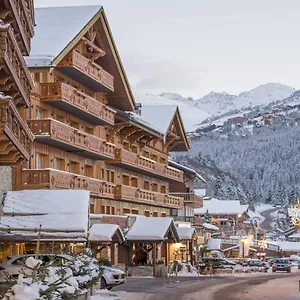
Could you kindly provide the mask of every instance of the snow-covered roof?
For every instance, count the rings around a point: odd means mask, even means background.
[[[184,240],[192,240],[193,236],[195,232],[195,228],[189,227],[176,227],[177,232],[179,237],[179,240],[183,241]]]
[[[141,115],[142,119],[151,124],[155,125],[155,126],[159,131],[165,135],[167,132],[173,119],[175,114],[178,107],[175,105],[145,105],[141,107]]]
[[[243,212],[246,212],[248,210],[249,206],[248,204],[244,205],[241,204],[241,208]]]
[[[94,242],[110,242],[114,240],[116,240],[120,243],[124,242],[125,240],[123,233],[121,229],[118,225],[112,224],[93,224],[90,229],[89,232],[89,241]]]
[[[204,197],[206,194],[206,189],[194,189],[195,196],[196,195],[200,197]]]
[[[282,241],[277,241],[277,244],[282,251],[295,252],[299,252],[300,254],[300,242],[296,242]]]
[[[212,224],[208,223],[204,223],[200,225],[206,229],[211,230],[215,230],[216,231],[220,229],[216,226]]]
[[[172,218],[164,217],[144,217],[142,218],[136,218],[136,220],[132,226],[127,233],[125,237],[127,241],[168,241],[170,233],[175,240],[179,239],[174,222]]]
[[[253,212],[253,211],[249,209],[247,212],[247,213],[251,219],[256,219],[260,220],[262,217],[259,213]]]
[[[222,240],[220,239],[209,239],[207,243],[207,250],[221,250],[221,246]]]
[[[7,193],[3,203],[3,209],[4,215],[0,220],[0,230],[9,229],[12,231],[31,230],[39,229],[41,224],[41,232],[47,232],[51,235],[56,232],[60,235],[64,232],[71,233],[79,232],[84,236],[87,232],[88,226],[89,192],[78,190],[25,190],[23,191],[10,191]]]
[[[195,209],[194,212],[197,215],[204,215],[208,210],[208,213],[215,215],[237,215],[243,213],[243,211],[241,207],[240,201],[236,200],[219,200],[215,198],[210,199],[212,200],[204,200],[203,202],[203,206],[204,207]]]
[[[55,58],[68,46],[81,31],[93,18],[103,6],[95,5],[97,6],[78,6],[37,8],[35,8],[35,14],[36,22],[35,33],[31,43],[31,55],[25,59],[29,67],[39,66],[50,66]]]
[[[206,183],[206,180],[199,174],[193,169],[190,168],[178,163],[174,161],[169,160],[169,165],[176,168],[188,173],[195,175],[197,179],[201,180],[204,183]]]

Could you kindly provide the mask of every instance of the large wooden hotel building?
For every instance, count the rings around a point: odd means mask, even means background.
[[[0,165],[13,166],[13,190],[36,189],[84,189],[91,192],[90,212],[96,214],[120,215],[125,214],[138,214],[155,217],[168,216],[175,210],[183,208],[185,203],[193,207],[201,206],[201,200],[194,196],[191,179],[186,187],[184,180],[184,169],[169,165],[169,152],[174,151],[187,151],[189,146],[180,114],[177,106],[140,106],[136,104],[119,55],[103,7],[97,6],[49,8],[36,9],[34,15],[31,0],[7,0],[1,2],[4,6],[0,16],[3,21],[0,26],[1,59],[0,90],[10,97],[1,97],[1,133]],[[36,25],[30,55],[26,57],[27,69],[22,55],[29,55],[29,46],[33,33],[33,21],[35,16]],[[4,25],[5,21],[15,19],[10,26]],[[14,5],[18,5],[18,9],[14,9]]]

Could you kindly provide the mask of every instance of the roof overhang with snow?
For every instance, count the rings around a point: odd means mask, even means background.
[[[187,167],[181,164],[174,161],[169,160],[169,165],[176,168],[181,170],[194,176],[198,179],[204,183],[206,183],[206,180],[198,173],[193,169]]]
[[[176,228],[179,238],[180,241],[190,241],[194,239],[196,235],[195,228],[191,227],[176,227]]]
[[[93,224],[90,229],[89,231],[89,235],[88,240],[91,242],[111,242],[122,243],[126,240],[121,229],[118,225],[112,224]]]
[[[107,94],[109,105],[119,109],[132,111],[135,107],[135,100],[132,92],[112,34],[105,12],[102,6],[96,5],[94,6],[76,6],[36,8],[35,13],[36,23],[35,34],[32,40],[31,52],[30,56],[26,58],[27,65],[31,68],[55,68],[72,49],[77,46],[87,32],[96,24],[101,36],[101,41],[105,49],[106,55],[100,58],[101,66],[108,72],[114,76],[114,80],[115,92]]]
[[[125,236],[126,241],[130,243],[141,242],[178,242],[179,238],[174,222],[172,218],[164,217],[145,217],[141,218],[136,218],[134,223]]]
[[[0,220],[0,231],[3,238],[8,235],[24,236],[24,238],[36,238],[40,232],[42,238],[86,238],[88,229],[89,192],[78,190],[26,190],[22,191],[11,191],[6,194],[3,203],[3,215]]]
[[[243,214],[243,210],[241,207],[240,201],[236,200],[220,200],[213,198],[210,200],[204,200],[203,202],[203,206],[202,208],[198,208],[194,210],[195,215],[205,215],[207,212],[212,215],[234,215],[238,216]]]

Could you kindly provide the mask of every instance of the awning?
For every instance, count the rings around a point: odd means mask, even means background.
[[[195,234],[195,228],[189,227],[176,227],[176,228],[179,238],[180,241],[185,241],[192,240]]]
[[[112,224],[93,224],[90,229],[89,234],[89,241],[92,242],[115,242],[122,243],[126,240],[121,229],[118,225]]]
[[[135,222],[132,226],[127,233],[125,237],[126,241],[134,243],[135,242],[179,242],[179,237],[174,222],[172,218],[164,217],[144,217],[140,218],[137,218]]]

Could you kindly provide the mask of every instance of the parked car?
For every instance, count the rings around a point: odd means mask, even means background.
[[[226,259],[222,258],[217,258],[205,257],[207,258],[202,258],[200,262],[197,264],[204,264],[207,266],[212,265],[214,269],[222,268],[225,269],[232,269],[234,268],[236,264]]]
[[[282,271],[286,271],[288,273],[292,272],[291,271],[291,265],[288,259],[276,259],[274,262],[273,266],[272,267],[272,272]]]
[[[35,256],[34,255],[12,256],[8,257],[8,260],[0,265],[0,283],[6,283],[6,277],[10,276],[16,279],[22,270],[26,273],[26,269],[29,270],[24,264],[26,259],[30,256]],[[109,290],[118,285],[122,284],[126,282],[126,276],[125,272],[115,268],[106,266],[99,266],[102,272],[101,283],[101,288],[105,288],[109,289]],[[72,262],[74,259],[74,257],[68,255],[56,254],[45,254],[39,256],[39,259],[43,261],[44,263],[48,263],[55,262],[55,265],[59,265],[63,266],[68,262]]]

